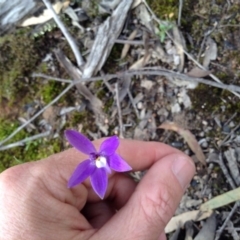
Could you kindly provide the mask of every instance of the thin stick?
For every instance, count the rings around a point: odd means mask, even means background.
[[[129,40],[117,39],[116,38],[115,43],[122,44],[139,45],[144,45],[144,41],[142,40]],[[148,43],[151,44],[149,43],[154,43],[154,40],[149,40]]]
[[[6,138],[0,142],[0,146],[1,146],[6,142],[8,141],[13,137],[25,127],[34,120],[49,107],[55,103],[65,94],[75,85],[72,83],[68,85],[67,88],[66,88],[54,99],[47,105],[38,112],[31,118],[19,127],[14,131]]]
[[[123,125],[122,116],[120,103],[119,98],[119,92],[118,81],[115,85],[116,101],[117,108],[118,112],[119,128],[120,129],[119,134],[121,138],[124,138],[123,133]]]
[[[231,211],[228,216],[225,220],[223,224],[220,229],[216,232],[216,235],[214,240],[218,240],[220,237],[227,224],[232,216],[235,212],[238,206],[240,205],[240,201],[237,201],[234,205]]]
[[[199,61],[202,54],[203,49],[207,38],[207,35],[204,35],[203,41],[202,41],[199,52],[198,51],[197,61]]]
[[[128,95],[134,109],[136,115],[139,120],[140,118],[140,116],[137,108],[135,103],[134,102],[133,96],[132,95],[128,87],[127,91]]]
[[[221,154],[219,154],[219,158],[216,160],[212,160],[210,161],[218,164],[219,164],[220,167],[225,177],[230,185],[233,190],[234,188],[235,190],[236,186],[228,172],[228,171],[223,161]]]
[[[228,139],[240,126],[240,124],[238,124],[235,128],[231,130],[231,132],[227,134],[227,135],[223,140],[219,146],[220,147],[224,146],[224,143],[225,145]]]
[[[11,148],[19,146],[23,146],[28,142],[33,141],[40,138],[46,137],[50,135],[51,131],[47,131],[43,133],[42,133],[29,137],[26,138],[17,142],[9,144],[9,145],[4,146],[0,147],[0,151],[6,150]]]
[[[240,27],[240,25],[238,24],[227,24],[219,26],[219,28],[230,27]]]
[[[100,76],[101,74],[104,83],[108,89],[111,93],[114,93],[114,90],[110,84],[109,85],[107,78],[106,80],[106,76],[103,71],[100,71]]]
[[[184,0],[179,0],[179,5],[178,18],[178,26],[181,26],[181,17],[182,13],[183,3]]]
[[[78,66],[81,68],[85,63],[81,55],[77,45],[76,44],[75,40],[73,38],[60,19],[53,8],[51,4],[48,0],[42,0],[46,6],[51,12],[54,19],[56,23],[62,32],[69,44],[73,52],[77,62]]]
[[[52,80],[65,83],[72,83],[73,80],[61,79],[62,78],[52,77],[50,76],[45,74],[39,73],[34,73],[33,72],[32,77],[39,77],[44,78],[49,80],[53,79]]]
[[[201,78],[196,78],[188,76],[187,75],[171,71],[157,68],[142,68],[144,69],[126,71],[118,73],[119,74],[109,74],[105,75],[105,78],[109,80],[113,78],[117,78],[126,76],[143,75],[152,75],[159,76],[174,77],[185,81],[201,83],[207,85],[230,91],[240,92],[240,87],[236,85],[228,85],[221,83],[217,83],[210,80],[208,80]],[[73,81],[75,85],[76,84],[80,82],[88,82],[102,80],[103,76],[96,76],[98,77],[87,78],[76,81],[66,79],[62,79],[64,83],[65,82],[69,82]],[[60,78],[56,78],[43,74],[41,74],[35,73],[34,76],[40,76],[44,78],[49,80],[53,80],[57,79],[58,82]]]

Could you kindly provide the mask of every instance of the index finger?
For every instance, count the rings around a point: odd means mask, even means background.
[[[155,162],[168,155],[176,153],[181,153],[182,155],[182,152],[174,148],[163,143],[157,142],[146,142],[133,140],[129,140],[125,139],[127,140],[122,140],[121,139],[119,148],[117,151],[131,166],[135,171],[144,170],[151,167]]]

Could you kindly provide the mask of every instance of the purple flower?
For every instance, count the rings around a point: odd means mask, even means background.
[[[119,140],[117,136],[113,136],[109,138],[102,142],[98,153],[90,140],[86,137],[78,132],[73,130],[65,130],[65,136],[70,144],[81,152],[89,156],[89,158],[78,165],[70,178],[68,182],[68,187],[70,188],[75,186],[83,182],[86,178],[90,176],[91,186],[92,184],[93,189],[100,198],[103,199],[106,192],[108,182],[108,178],[107,174],[111,173],[111,169],[118,172],[124,172],[133,169],[115,152],[119,145]]]

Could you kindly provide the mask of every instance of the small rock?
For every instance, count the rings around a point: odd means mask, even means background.
[[[208,125],[207,121],[203,120],[202,123],[203,125],[207,126]]]
[[[171,145],[172,147],[179,148],[183,147],[184,144],[181,142],[172,142]]]
[[[146,79],[143,79],[141,82],[141,87],[146,88],[144,89],[150,90],[154,84],[154,82]]]
[[[143,107],[143,103],[142,102],[139,102],[137,103],[137,107],[140,111]]]
[[[178,113],[182,110],[181,109],[180,105],[176,102],[172,104],[171,107],[171,112],[174,113]]]
[[[231,128],[234,128],[236,126],[234,122],[232,120],[229,124],[230,129]]]
[[[192,104],[190,98],[187,93],[186,89],[183,88],[178,94],[178,100],[181,105],[181,103],[183,104],[185,108],[191,108]]]
[[[232,132],[231,131],[230,127],[228,125],[224,125],[223,128],[223,132],[228,133]]]
[[[207,138],[202,138],[204,139],[200,139],[198,143],[200,143],[198,144],[204,148],[207,148],[208,147],[208,143],[206,139]]]
[[[204,137],[205,135],[205,133],[203,131],[199,133],[199,137]]]
[[[165,108],[162,108],[158,110],[157,114],[160,115],[167,117],[168,117],[169,113]]]

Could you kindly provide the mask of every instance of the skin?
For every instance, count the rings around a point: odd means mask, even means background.
[[[87,239],[96,240],[114,239],[145,240],[165,240],[164,228],[173,215],[185,191],[195,172],[195,167],[191,159],[178,150],[164,144],[155,142],[144,142],[129,140],[122,140],[117,152],[132,166],[134,171],[149,169],[139,184],[137,184],[125,174],[113,173],[109,178],[109,184],[104,200],[100,200],[92,189],[88,178],[84,183],[70,189],[66,188],[68,180],[76,166],[82,161],[86,159],[85,155],[74,149],[70,149],[42,160],[16,166],[9,169],[0,174],[0,235],[2,240],[43,240],[83,240]],[[93,143],[98,148],[103,140],[98,140]]]

